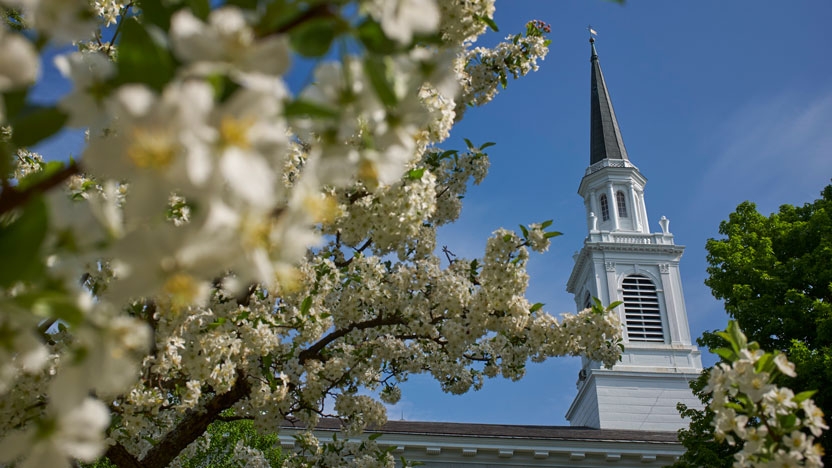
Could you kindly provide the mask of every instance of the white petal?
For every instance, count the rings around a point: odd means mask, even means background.
[[[276,76],[282,75],[288,70],[290,63],[290,57],[288,39],[283,36],[273,36],[262,40],[254,46],[250,52],[245,57],[242,64],[244,70],[259,72],[267,75]]]
[[[132,84],[123,86],[117,91],[114,103],[116,107],[115,111],[117,116],[120,111],[125,112],[132,117],[138,117],[146,115],[156,100],[156,95],[151,89],[143,85]]]
[[[225,151],[220,164],[222,172],[231,189],[254,206],[269,207],[273,205],[275,181],[275,174],[263,158],[255,154],[244,151],[237,148],[230,148]]]
[[[31,84],[37,80],[40,72],[40,63],[38,54],[33,45],[21,35],[16,33],[6,33],[0,30],[0,92]]]
[[[103,403],[91,398],[87,398],[79,405],[61,417],[61,436],[58,442],[65,453],[81,461],[92,462],[102,454],[105,448],[103,431],[108,427],[110,419],[109,411]]]
[[[218,36],[187,9],[181,9],[171,19],[170,39],[172,47],[176,55],[182,60],[188,62],[203,60],[213,60],[217,57],[216,48]]]

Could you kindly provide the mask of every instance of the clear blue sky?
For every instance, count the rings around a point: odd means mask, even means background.
[[[743,200],[753,200],[766,215],[783,203],[799,204],[814,200],[832,176],[832,37],[830,0],[773,1],[733,0],[631,0],[624,6],[601,0],[498,0],[496,20],[501,30],[482,41],[490,45],[507,33],[520,32],[528,19],[540,19],[552,25],[552,48],[540,71],[514,83],[485,108],[471,110],[444,147],[463,149],[465,136],[478,144],[491,140],[491,174],[481,186],[470,189],[460,222],[443,230],[439,243],[468,258],[482,255],[485,241],[494,229],[550,219],[565,236],[555,239],[548,254],[534,255],[530,263],[531,285],[528,295],[531,302],[544,302],[549,313],[574,312],[574,302],[564,288],[572,267],[572,254],[580,249],[586,233],[583,202],[575,191],[589,161],[589,109],[590,71],[587,23],[598,31],[597,48],[630,158],[647,178],[646,200],[651,230],[658,231],[657,219],[667,215],[678,244],[688,246],[681,265],[692,335],[724,326],[727,318],[704,284],[706,239],[717,236],[718,224]],[[429,377],[415,377],[403,387],[404,399],[389,412],[392,419],[557,425],[568,424],[563,417],[574,395],[579,359],[561,359],[530,365],[525,379],[515,383],[500,379],[488,381],[483,390],[461,396],[445,395]],[[81,147],[79,134],[44,145],[40,150],[50,158],[65,158],[67,149],[77,155]],[[43,100],[52,100],[67,90],[65,84],[50,79],[38,92]],[[705,356],[707,366],[714,358]]]
[[[501,31],[490,36],[491,41],[520,30],[528,19],[540,19],[553,25],[551,51],[538,72],[512,84],[488,106],[470,111],[445,146],[461,148],[463,136],[477,143],[494,140],[498,145],[489,149],[492,167],[489,177],[466,197],[461,221],[441,233],[440,244],[467,258],[482,254],[485,240],[494,229],[550,219],[565,236],[554,239],[550,252],[534,256],[530,262],[531,286],[527,295],[532,302],[544,302],[549,313],[574,312],[574,301],[564,288],[573,264],[571,255],[581,248],[586,232],[583,203],[576,190],[589,161],[589,113],[590,69],[587,24],[598,30],[597,50],[631,161],[648,179],[645,195],[651,231],[659,231],[658,218],[668,216],[677,243],[687,246],[681,268],[692,335],[725,326],[727,317],[704,283],[706,265],[704,245],[708,238],[718,236],[718,224],[743,200],[753,200],[766,215],[784,203],[801,204],[815,199],[832,176],[832,31],[832,4],[827,0],[796,1],[706,0],[687,1],[629,0],[624,6],[600,0],[498,0],[496,20]],[[414,378],[403,388],[403,400],[389,412],[390,419],[553,425],[569,424],[563,417],[574,396],[579,359],[562,358],[529,365],[526,377],[518,383],[500,378],[486,382],[483,390],[461,396],[445,395],[429,377]],[[705,355],[708,366],[714,358]]]

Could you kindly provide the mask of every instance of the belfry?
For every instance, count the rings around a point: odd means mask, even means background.
[[[686,425],[675,408],[678,401],[699,409],[702,405],[692,394],[688,383],[702,372],[700,353],[691,340],[679,268],[679,262],[685,247],[676,244],[669,230],[669,220],[663,216],[659,221],[660,232],[650,232],[644,192],[647,180],[629,159],[596,52],[594,39],[590,39],[591,47],[591,102],[590,161],[577,191],[584,200],[588,233],[567,284],[567,291],[573,294],[578,310],[589,306],[594,297],[606,304],[621,301],[618,311],[621,321],[625,349],[621,361],[611,369],[603,369],[599,363],[584,359],[577,383],[578,393],[566,415],[571,425],[608,429],[674,431]]]

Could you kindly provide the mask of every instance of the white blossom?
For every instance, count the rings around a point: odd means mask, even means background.
[[[8,31],[3,24],[0,28],[0,92],[4,92],[33,84],[38,78],[40,74],[40,61],[34,45],[21,34]],[[0,107],[0,122],[2,122],[2,111]]]

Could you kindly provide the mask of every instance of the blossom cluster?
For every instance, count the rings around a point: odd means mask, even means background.
[[[413,465],[402,459],[401,464],[397,463],[392,453],[392,448],[379,446],[375,441],[381,434],[377,433],[364,440],[343,439],[336,436],[329,443],[323,444],[310,432],[305,432],[295,436],[295,441],[298,448],[298,456],[288,458],[283,464],[284,468],[332,467],[337,468],[387,468],[398,466],[405,468]]]
[[[378,0],[307,2],[184,2],[119,0],[0,0],[0,7],[14,10],[16,28],[0,24],[0,153],[3,182],[0,203],[0,248],[6,261],[0,279],[0,462],[23,466],[68,466],[75,461],[90,462],[106,452],[133,465],[167,466],[205,442],[207,423],[227,412],[269,432],[288,420],[312,426],[323,416],[340,416],[349,435],[387,420],[383,404],[401,398],[399,384],[415,373],[431,373],[447,392],[464,393],[492,377],[521,378],[528,360],[582,354],[611,366],[619,356],[620,326],[612,310],[590,310],[556,319],[526,299],[528,250],[545,251],[552,236],[550,221],[492,235],[481,259],[444,258],[436,250],[436,228],[457,220],[468,184],[481,182],[488,169],[487,143],[460,151],[438,149],[465,108],[486,103],[507,80],[535,69],[547,46],[540,22],[491,49],[470,47],[493,22],[494,1]],[[290,462],[338,466],[345,456],[356,466],[392,466],[393,460],[371,444],[310,442],[309,458]],[[40,54],[43,46],[74,43],[79,50],[58,55],[54,65],[73,86],[53,107],[33,102],[29,93],[40,76]],[[81,157],[69,163],[47,162],[25,149],[64,128],[86,129],[87,141]],[[292,89],[290,78],[297,55],[315,59],[312,83]],[[234,446],[237,459],[260,460],[253,448]],[[340,57],[328,52],[339,39],[355,42]]]
[[[822,446],[814,441],[827,427],[822,412],[810,398],[814,391],[807,391],[795,395],[793,391],[774,383],[774,379],[781,375],[791,377],[796,375],[794,366],[782,353],[767,353],[760,350],[756,343],[749,343],[733,320],[726,331],[719,334],[731,344],[731,348],[723,348],[717,351],[727,362],[720,363],[711,370],[705,392],[713,394],[710,407],[715,413],[713,424],[716,436],[733,444],[741,444],[741,450],[735,454],[734,467],[776,467],[791,466],[821,467]]]

